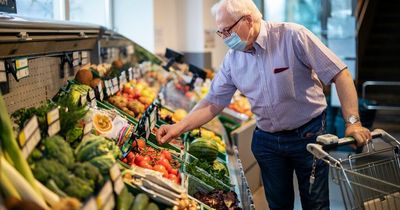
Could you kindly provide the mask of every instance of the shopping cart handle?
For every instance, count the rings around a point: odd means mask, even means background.
[[[340,140],[337,136],[330,134],[324,134],[326,135],[322,135],[318,136],[316,140],[318,144],[322,145],[322,149],[324,150],[328,150],[333,149],[339,146],[347,145],[352,144],[356,144],[356,140],[352,137],[348,137],[340,138]],[[383,135],[382,130],[381,130],[378,129],[371,132],[372,138],[373,139],[381,137]]]

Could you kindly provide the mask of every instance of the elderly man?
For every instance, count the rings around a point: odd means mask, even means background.
[[[294,198],[293,179],[293,172],[295,172],[298,180],[301,199],[303,209],[329,209],[328,166],[319,161],[316,162],[316,169],[315,180],[310,192],[309,179],[313,163],[313,157],[306,149],[306,145],[315,141],[317,136],[325,132],[325,110],[327,106],[322,83],[327,84],[334,82],[338,93],[346,123],[346,135],[355,137],[359,146],[363,145],[371,136],[370,131],[362,126],[359,119],[357,95],[352,78],[345,64],[321,42],[318,38],[305,28],[296,24],[266,22],[262,20],[262,15],[251,0],[222,0],[211,8],[216,19],[217,33],[230,49],[226,55],[220,70],[214,79],[209,92],[205,99],[200,102],[185,119],[176,124],[163,126],[158,130],[157,136],[159,143],[165,143],[185,132],[201,126],[211,120],[229,104],[232,96],[238,88],[249,100],[257,120],[257,127],[254,132],[252,142],[252,151],[261,169],[262,176],[265,192],[270,209],[293,209]]]

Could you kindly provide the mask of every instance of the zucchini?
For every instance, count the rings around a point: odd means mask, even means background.
[[[154,203],[152,202],[148,204],[146,208],[146,210],[159,210],[159,207]]]
[[[149,201],[149,197],[145,194],[143,193],[141,193],[136,196],[134,204],[132,210],[145,210],[147,205],[148,205]]]

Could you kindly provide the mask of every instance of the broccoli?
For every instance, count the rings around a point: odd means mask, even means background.
[[[55,159],[68,168],[74,163],[74,156],[73,151],[69,144],[60,136],[55,136],[47,138],[43,141],[43,144],[45,148],[44,152],[46,157],[50,159]]]
[[[67,130],[66,137],[66,141],[70,143],[72,143],[76,141],[82,136],[83,132],[83,128],[81,127],[75,126],[74,128],[68,131]]]
[[[112,154],[106,154],[108,155],[104,155],[97,157],[96,157],[89,161],[92,164],[98,168],[103,175],[108,175],[109,170],[114,163],[115,163],[115,159]]]
[[[68,183],[68,176],[69,172],[67,168],[66,167],[55,160],[45,159],[44,159],[37,161],[32,167],[32,171],[36,179],[43,183],[46,183],[49,179],[53,179],[57,186],[61,188],[64,188]]]
[[[98,168],[94,166],[90,163],[89,162],[85,162],[83,163],[76,163],[71,167],[73,168],[72,170],[75,176],[87,181],[90,185],[93,188],[97,187],[102,186],[104,181],[102,176]]]
[[[73,175],[71,175],[68,177],[69,183],[69,185],[65,188],[63,190],[66,194],[72,197],[79,198],[77,199],[83,200],[92,194],[94,190],[93,189],[88,182],[85,181]]]

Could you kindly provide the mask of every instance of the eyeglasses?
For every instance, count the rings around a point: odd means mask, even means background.
[[[235,23],[228,28],[227,29],[223,29],[221,32],[220,30],[216,31],[217,35],[223,38],[225,37],[229,37],[231,34],[231,30],[246,16],[242,16],[242,17],[238,19]]]

